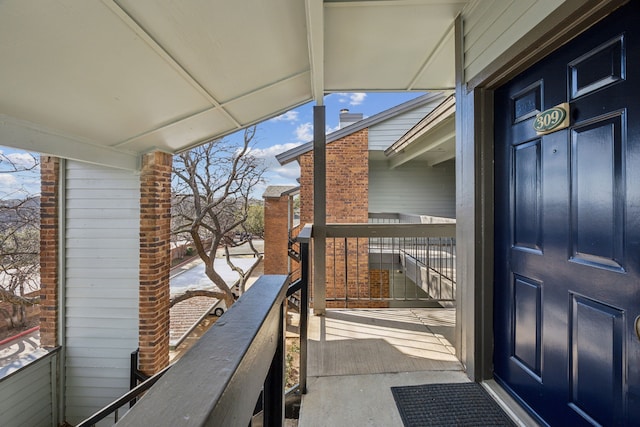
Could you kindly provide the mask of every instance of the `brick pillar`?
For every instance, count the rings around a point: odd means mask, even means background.
[[[365,128],[328,144],[326,150],[326,215],[327,223],[368,223],[368,129]],[[327,239],[326,250],[326,288],[327,308],[386,306],[386,302],[368,302],[368,298],[381,297],[373,294],[369,287],[369,275],[368,242],[364,239],[349,239],[346,246],[344,239]],[[313,222],[313,183],[314,179],[313,160],[313,152],[308,152],[299,157],[300,168],[301,224]],[[345,298],[353,300],[358,298],[362,301],[345,302]]]
[[[264,274],[288,274],[288,222],[289,214],[288,210],[289,200],[289,195],[282,195],[278,197],[265,197],[264,208]]]
[[[159,152],[144,154],[140,182],[140,271],[139,314],[139,369],[146,374],[154,374],[168,365],[169,361],[169,312],[170,240],[171,210],[171,178],[172,158],[170,154]]]
[[[41,346],[48,348],[59,345],[58,332],[58,318],[59,296],[58,289],[59,227],[58,215],[59,207],[59,196],[60,158],[48,156],[41,156],[41,196],[40,219],[40,265],[41,287],[40,296],[41,300],[40,315],[40,334]]]

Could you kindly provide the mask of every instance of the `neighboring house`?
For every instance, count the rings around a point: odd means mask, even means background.
[[[340,129],[326,136],[327,147],[326,198],[327,223],[369,223],[370,213],[397,213],[428,217],[455,218],[455,128],[454,123],[455,101],[453,95],[441,93],[429,93],[366,118],[346,110],[340,111]],[[350,286],[348,290],[338,282],[347,280],[342,272],[336,278],[336,270],[341,272],[345,269],[335,264],[336,252],[344,253],[344,244],[330,242],[327,247],[327,299],[332,301],[329,307],[388,307],[388,301],[363,301],[368,295],[389,298],[389,279],[383,279],[382,288]],[[313,223],[313,141],[282,153],[276,157],[282,165],[296,160],[300,166],[300,199],[302,224]],[[265,229],[273,229],[268,235],[296,237],[297,231],[286,228],[287,222],[277,219],[282,217],[280,204],[274,204],[269,195],[279,189],[274,186],[265,196]],[[359,258],[351,257],[350,264],[357,263],[358,282],[379,283],[380,272],[369,265],[367,244],[360,242],[358,246]],[[273,273],[288,274],[291,263],[281,245],[271,244],[266,239],[265,261],[283,267]],[[276,224],[281,228],[273,230]]]
[[[619,0],[423,1],[284,1],[257,2],[85,1],[28,2],[0,1],[0,144],[42,153],[42,303],[41,340],[48,354],[0,379],[0,420],[8,426],[75,424],[129,389],[131,353],[139,349],[141,370],[150,375],[168,364],[171,155],[280,114],[313,99],[315,128],[325,129],[323,99],[326,93],[353,91],[456,91],[456,240],[457,244],[456,353],[470,379],[497,388],[546,425],[635,425],[640,418],[640,176],[639,40],[637,36],[640,2]],[[227,388],[202,375],[205,362],[188,371],[170,370],[168,376],[183,374],[182,380],[168,385],[164,376],[123,421],[140,414],[140,424],[160,425],[171,416],[185,420],[184,409],[212,408],[196,398],[214,387]],[[240,408],[252,413],[256,403],[242,400],[243,395],[259,396],[262,383],[256,379],[251,390],[225,394],[225,410]],[[318,230],[325,231],[323,194],[314,194]],[[569,122],[537,134],[532,124],[549,125],[563,114]],[[373,206],[357,199],[356,218],[362,218]],[[139,413],[156,398],[162,410]],[[198,383],[197,396],[177,400]],[[316,135],[318,154],[324,151],[323,135]],[[368,163],[362,162],[354,173],[366,174]],[[216,353],[207,348],[206,361]]]
[[[327,222],[367,222],[369,212],[394,212],[455,218],[455,128],[454,123],[455,101],[453,96],[441,93],[429,93],[364,119],[359,115],[341,112],[340,129],[326,136],[327,152]],[[283,165],[296,160],[300,165],[301,222],[312,222],[313,202],[313,141],[277,155],[277,159]],[[343,126],[345,114],[351,119],[347,126]],[[353,122],[353,116],[359,116],[360,120]]]

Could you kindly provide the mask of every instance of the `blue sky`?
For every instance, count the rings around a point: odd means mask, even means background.
[[[297,185],[296,179],[300,176],[297,161],[281,167],[274,156],[313,139],[313,107],[315,103],[311,102],[258,125],[256,136],[256,144],[253,154],[263,159],[268,169],[264,177],[264,183],[254,193],[254,197],[261,198],[262,194],[268,185]],[[326,109],[326,132],[330,133],[338,129],[340,110],[346,108],[352,113],[363,113],[365,118],[422,95],[423,93],[412,92],[396,93],[338,93],[327,95],[324,101]],[[241,141],[242,132],[227,137]]]
[[[258,125],[255,140],[254,155],[264,160],[267,171],[264,176],[264,183],[254,190],[254,196],[259,199],[268,185],[297,185],[296,180],[299,176],[298,163],[294,162],[282,167],[274,156],[313,139],[313,107],[315,103],[311,102]],[[363,113],[365,118],[422,95],[416,92],[405,93],[336,93],[325,96],[326,116],[326,132],[330,133],[337,130],[339,122],[339,111],[345,107],[352,113]],[[23,175],[4,173],[0,161],[0,198],[22,197],[26,192],[33,194],[40,193],[39,169]],[[0,146],[0,156],[6,156],[20,165],[30,164],[31,157],[26,153]],[[242,131],[227,137],[228,139],[242,141]]]

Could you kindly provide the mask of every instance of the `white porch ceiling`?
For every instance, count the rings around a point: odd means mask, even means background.
[[[320,104],[325,93],[352,91],[389,91],[450,89],[454,87],[454,19],[467,2],[463,0],[326,1],[316,0],[182,0],[55,0],[43,1],[5,0],[0,2],[0,144],[129,169],[136,168],[138,154],[156,149],[174,153],[265,120],[313,99]]]

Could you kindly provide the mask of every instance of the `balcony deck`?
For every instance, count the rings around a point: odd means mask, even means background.
[[[455,308],[404,308],[400,309],[366,309],[328,310],[325,316],[310,316],[309,333],[308,392],[303,398],[299,422],[299,427],[326,426],[401,426],[402,422],[390,390],[391,386],[469,381],[461,364],[455,356],[454,339]]]

